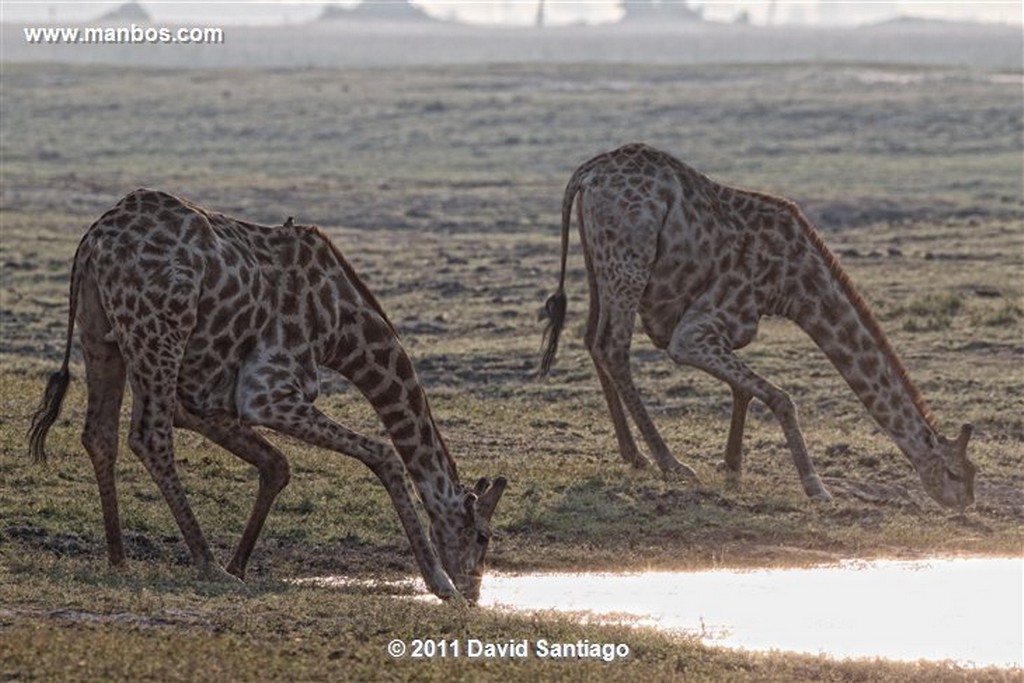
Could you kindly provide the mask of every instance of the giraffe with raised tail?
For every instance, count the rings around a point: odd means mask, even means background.
[[[565,276],[572,208],[575,202],[590,294],[590,307],[585,339],[609,408],[622,458],[640,468],[648,462],[635,443],[626,415],[632,417],[658,465],[665,472],[696,479],[695,471],[672,456],[647,412],[631,376],[629,353],[636,315],[653,342],[677,363],[700,368],[731,386],[733,398],[732,418],[724,455],[728,478],[738,482],[742,464],[742,441],[747,408],[752,397],[763,401],[778,419],[807,496],[823,501],[831,498],[808,455],[792,400],[783,390],[761,377],[733,353],[753,341],[762,315],[781,315],[797,323],[821,348],[876,421],[913,464],[928,494],[943,506],[962,509],[972,503],[976,468],[965,454],[972,427],[965,423],[954,440],[940,434],[931,411],[867,306],[834,256],[796,205],[787,199],[721,185],[666,153],[642,144],[629,144],[585,161],[568,181],[562,205],[561,270],[557,292],[545,303],[548,322],[542,372],[547,374],[553,362],[566,314]]]
[[[61,369],[52,375],[29,433],[30,452],[45,459],[44,441],[58,414],[70,380],[69,363],[76,320],[84,354],[88,402],[82,439],[97,476],[110,563],[120,566],[125,560],[114,477],[120,412],[126,380],[134,394],[128,444],[145,465],[169,505],[200,573],[207,578],[241,578],[274,499],[289,481],[289,466],[284,454],[255,429],[263,427],[354,457],[368,466],[387,489],[429,589],[441,598],[477,600],[490,536],[490,519],[507,483],[501,476],[491,483],[482,478],[472,489],[462,484],[411,363],[382,307],[342,254],[318,227],[294,224],[291,217],[280,227],[261,226],[208,210],[160,191],[141,189],[128,194],[89,228],[77,248],[72,267],[66,348]],[[190,507],[174,465],[173,428],[194,430],[259,469],[259,483],[255,502],[234,555],[224,571],[215,560]],[[319,392],[318,365],[333,368],[349,379],[374,406],[394,447],[346,429],[313,406]],[[429,535],[424,532],[409,483],[410,477],[429,518]]]

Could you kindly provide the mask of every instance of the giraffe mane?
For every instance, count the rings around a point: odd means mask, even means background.
[[[869,331],[877,347],[889,361],[897,376],[921,416],[932,429],[938,431],[937,421],[924,396],[913,382],[905,365],[890,343],[869,306],[853,285],[851,278],[841,265],[838,258],[824,241],[820,233],[810,222],[798,205],[790,200],[762,193],[752,192],[758,197],[782,206],[793,215],[809,241],[813,245],[840,286],[842,291],[856,311],[861,321]]]
[[[296,226],[313,233],[328,245],[348,279],[356,289],[359,294],[385,322],[393,334],[397,337],[398,333],[376,297],[367,286],[337,246],[319,226]]]

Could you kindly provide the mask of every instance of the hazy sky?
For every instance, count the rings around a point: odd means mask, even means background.
[[[776,0],[774,14],[776,23],[854,23],[876,21],[897,16],[911,16],[1020,24],[1022,20],[1022,0],[1006,0],[963,2],[909,1]],[[197,23],[254,24],[307,21],[316,17],[327,3],[290,1],[264,2],[175,2],[155,0],[143,0],[143,4],[156,22]],[[531,24],[536,14],[537,0],[413,0],[416,4],[434,16],[476,23],[503,24]],[[91,19],[119,6],[122,2],[90,2],[42,0],[0,0],[0,19],[9,22],[49,21],[70,22]],[[580,22],[597,23],[615,21],[621,12],[619,0],[545,0],[548,24],[560,24]],[[730,22],[744,10],[754,23],[765,23],[771,3],[766,0],[747,2],[703,1],[693,0],[690,5],[703,8],[706,18]],[[352,0],[332,4],[353,5]]]

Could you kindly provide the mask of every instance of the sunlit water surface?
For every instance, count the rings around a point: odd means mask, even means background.
[[[952,660],[965,664],[1021,667],[1024,564],[1021,558],[964,558],[921,561],[844,562],[838,565],[803,569],[721,570],[694,572],[649,572],[633,574],[578,574],[486,575],[480,605],[515,609],[586,612],[599,621],[631,614],[637,624],[696,635],[710,645],[761,651],[776,650],[826,655],[837,658],[883,658],[895,660]]]
[[[631,624],[697,636],[708,645],[756,651],[776,650],[842,658],[951,661],[974,666],[1022,667],[1024,644],[1024,558],[961,558],[914,561],[853,561],[803,569],[715,570],[690,572],[502,574],[489,573],[483,580],[480,606],[514,610],[549,610],[570,612],[590,622]],[[301,580],[325,585],[362,584],[347,576]],[[422,587],[421,579],[396,582],[404,589]]]

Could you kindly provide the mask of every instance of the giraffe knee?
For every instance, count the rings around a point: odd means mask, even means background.
[[[268,461],[260,468],[260,484],[277,494],[286,487],[290,481],[290,467],[287,461],[283,456],[279,456]]]
[[[146,449],[146,441],[142,432],[142,431],[133,426],[129,431],[127,441],[130,450],[138,456],[142,457]]]
[[[117,439],[116,433],[109,435],[104,434],[92,425],[87,422],[81,434],[81,443],[94,462],[102,460],[111,460],[116,457]]]
[[[612,376],[617,377],[621,374],[622,369],[629,367],[629,354],[628,349],[623,349],[596,342],[596,341],[588,345],[588,349],[595,364],[609,372]]]
[[[406,476],[406,467],[397,452],[391,448],[382,444],[379,452],[374,453],[373,457],[366,459],[361,459],[386,486],[389,480],[395,479],[400,480]]]
[[[673,331],[665,350],[671,359],[678,364],[692,365],[698,362],[701,355],[710,352],[717,352],[721,346],[721,341],[714,332],[713,326],[709,323],[707,319],[700,316],[695,316],[691,319],[685,319],[678,324]]]
[[[783,424],[796,420],[797,413],[797,409],[795,404],[787,393],[781,390],[777,390],[769,396],[767,403],[772,411]]]
[[[596,324],[591,323],[586,326],[583,339],[585,347],[593,354],[597,338]]]
[[[609,364],[606,354],[591,341],[586,343],[586,346],[593,362],[600,368],[607,368]]]
[[[151,428],[145,425],[134,425],[129,429],[128,440],[129,448],[144,462],[149,462],[159,453],[170,448],[170,434],[165,434],[163,430]]]

